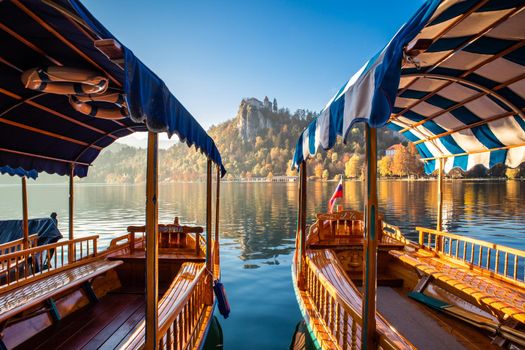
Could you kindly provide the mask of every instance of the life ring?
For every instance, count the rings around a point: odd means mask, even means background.
[[[88,70],[56,66],[51,66],[46,68],[36,68],[25,71],[21,77],[22,82],[26,88],[34,90],[52,93],[56,94],[71,95],[101,94],[107,90],[109,82],[107,78],[96,73]]]
[[[93,95],[69,95],[69,101],[71,105],[76,111],[94,117],[117,120],[126,118],[129,114],[125,100],[123,95],[119,93],[109,93],[111,94]],[[113,107],[106,107],[98,102],[106,103],[106,105],[113,104]]]

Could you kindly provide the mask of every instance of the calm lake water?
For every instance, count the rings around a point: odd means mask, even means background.
[[[223,183],[221,195],[221,244],[222,280],[225,285],[232,308],[231,317],[224,321],[218,314],[223,330],[225,349],[287,349],[296,324],[301,318],[292,287],[290,267],[294,247],[297,207],[297,185],[292,183]],[[525,182],[513,181],[446,181],[444,196],[444,230],[470,236],[525,249]],[[144,220],[145,186],[118,186],[81,184],[76,187],[75,236],[99,234],[103,248],[112,238],[125,233],[127,225],[142,225]],[[380,206],[387,221],[401,227],[408,237],[416,239],[415,226],[435,227],[436,181],[381,181],[378,186]],[[171,222],[176,215],[185,223],[205,225],[205,184],[166,184],[160,186],[160,199],[159,222]],[[67,186],[31,184],[28,189],[29,201],[30,218],[47,216],[53,211],[58,212],[60,229],[67,237]],[[0,185],[0,219],[21,218],[20,185]],[[308,223],[312,223],[315,212],[326,210],[328,200],[336,183],[309,183]],[[362,182],[345,182],[344,208],[359,209],[363,208]]]

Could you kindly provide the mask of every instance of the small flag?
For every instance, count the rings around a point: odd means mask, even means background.
[[[332,213],[335,202],[337,198],[342,198],[343,196],[343,189],[342,176],[332,196],[329,201],[328,205],[329,209],[329,212]]]

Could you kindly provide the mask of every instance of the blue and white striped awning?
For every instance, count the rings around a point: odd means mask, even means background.
[[[525,0],[493,0],[489,1],[455,0],[433,1],[429,0],[401,29],[385,48],[357,72],[330,101],[320,114],[300,136],[294,157],[294,167],[321,148],[328,149],[334,146],[337,136],[345,136],[355,121],[365,121],[372,127],[386,126],[401,133],[415,144],[425,163],[425,172],[430,173],[438,167],[437,159],[445,158],[445,172],[456,166],[466,171],[479,163],[489,168],[498,163],[503,163],[510,167],[516,167],[525,161]]]

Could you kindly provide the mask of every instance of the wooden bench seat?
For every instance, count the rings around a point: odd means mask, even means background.
[[[22,286],[3,293],[0,287],[0,323],[6,321],[10,318],[39,304],[66,290],[77,287],[99,275],[114,268],[123,263],[120,261],[109,261],[104,259],[100,259],[91,262],[55,273],[51,273],[47,276]]]
[[[192,283],[198,274],[200,270],[204,267],[203,263],[188,262],[183,264],[179,272],[167,291],[159,302],[158,319],[159,327],[164,323],[171,314],[173,306],[177,299],[183,296],[189,289]],[[117,346],[114,346],[116,340],[111,338],[99,347],[101,349],[111,349],[115,348],[122,349],[139,349],[143,347],[145,339],[145,318],[143,314],[141,319],[137,322],[135,326],[124,339],[119,339],[120,341]]]
[[[456,291],[462,297],[467,301],[476,303],[482,308],[494,313],[502,319],[507,315],[520,322],[525,323],[525,294],[521,288],[487,276],[483,276],[465,267],[450,262],[428,253],[420,252],[390,251],[390,254],[406,264],[413,267],[425,275],[432,277],[437,284],[442,286],[448,290]]]
[[[338,295],[349,304],[360,314],[362,306],[362,295],[353,284],[346,274],[335,253],[328,249],[322,250],[307,250],[307,258],[311,260],[317,267],[322,275],[332,284],[337,291]],[[393,343],[400,349],[414,349],[413,345],[407,340],[393,329],[389,323],[377,312],[377,330],[380,334]],[[350,318],[348,329],[351,329],[351,320]],[[360,332],[358,329],[357,337],[360,338]]]

